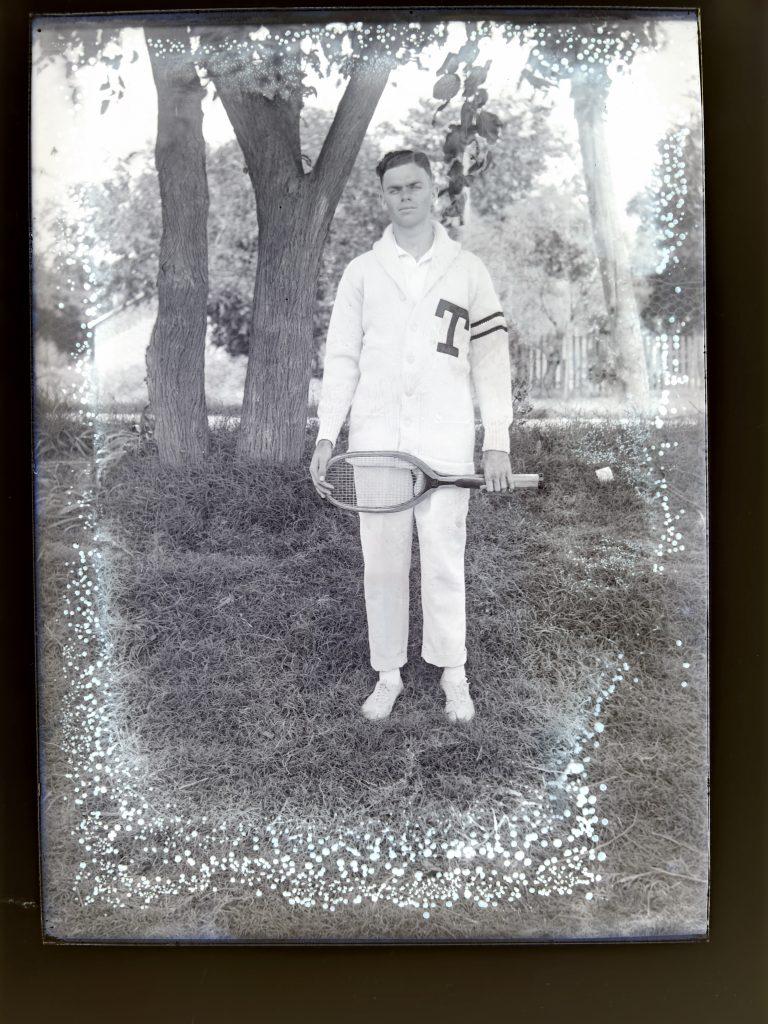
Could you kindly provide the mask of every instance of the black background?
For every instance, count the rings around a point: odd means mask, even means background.
[[[130,5],[82,3],[30,9],[6,3],[0,15],[0,69],[5,138],[0,165],[3,226],[2,317],[3,364],[2,514],[3,590],[0,620],[5,651],[0,720],[3,788],[0,877],[0,1018],[5,1021],[337,1021],[412,1021],[653,1022],[756,1022],[768,1019],[766,916],[766,829],[765,690],[766,466],[767,332],[766,215],[766,6],[763,0],[708,0],[701,5],[706,170],[709,454],[710,484],[712,828],[711,933],[709,941],[532,946],[278,947],[71,946],[42,944],[39,912],[34,663],[32,489],[30,426],[28,272],[28,35],[30,14],[130,11]],[[190,8],[164,0],[162,10]]]

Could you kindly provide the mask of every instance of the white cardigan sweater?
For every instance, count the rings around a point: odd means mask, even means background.
[[[340,280],[328,330],[319,414],[319,438],[334,442],[351,406],[349,450],[400,450],[420,457],[440,473],[472,473],[475,433],[472,389],[474,385],[484,429],[483,449],[509,451],[509,427],[512,421],[511,376],[506,322],[490,276],[482,261],[453,240],[439,222],[434,222],[434,250],[424,290],[416,303],[411,300],[403,277],[406,270],[398,256],[391,224],[370,250],[350,262]]]

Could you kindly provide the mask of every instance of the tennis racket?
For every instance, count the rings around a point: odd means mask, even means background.
[[[479,474],[454,476],[438,473],[417,457],[403,452],[380,451],[376,452],[349,452],[332,457],[326,466],[325,481],[334,488],[327,499],[339,508],[354,512],[396,512],[410,508],[427,498],[432,491],[443,486],[480,489],[485,487],[485,477]],[[513,489],[537,489],[543,485],[540,474],[513,474]],[[493,493],[508,494],[510,491]]]

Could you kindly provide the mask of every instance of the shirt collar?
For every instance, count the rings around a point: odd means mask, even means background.
[[[425,284],[425,294],[439,281],[462,251],[462,247],[460,243],[451,239],[444,226],[438,220],[433,220],[434,238],[432,258],[428,262],[427,278]],[[392,278],[406,297],[409,293],[407,265],[398,255],[391,222],[385,229],[381,238],[373,243],[372,249],[377,262]]]
[[[433,242],[429,249],[420,257],[417,259],[410,253],[400,247],[395,238],[393,231],[392,240],[398,257],[409,257],[414,260],[418,265],[431,260],[434,252],[436,238],[438,233],[434,232]]]

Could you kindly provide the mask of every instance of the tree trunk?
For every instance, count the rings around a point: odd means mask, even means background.
[[[312,319],[321,256],[333,215],[393,63],[385,57],[356,62],[313,171],[305,172],[301,157],[300,125],[301,97],[299,89],[269,96],[259,91],[256,77],[246,63],[229,56],[216,30],[202,33],[206,66],[214,81],[244,155],[257,201],[259,241],[248,363],[237,453],[244,460],[299,464],[304,454],[313,338]]]
[[[604,111],[610,82],[604,69],[597,80],[591,75],[575,73],[571,81],[571,92],[577,124],[592,227],[614,351],[618,358],[618,373],[624,384],[627,397],[644,407],[649,397],[649,383],[639,313],[635,296],[624,233],[618,219],[608,148],[605,135]]]
[[[237,453],[244,460],[295,463],[302,459],[306,441],[308,394],[313,346],[313,314],[320,260],[328,228],[317,207],[313,207],[312,188],[303,188],[299,200],[289,203],[278,201],[274,195],[263,196],[259,205],[259,251],[253,304],[249,353]]]
[[[203,459],[208,449],[208,429],[204,385],[204,356],[208,283],[207,228],[208,199],[201,103],[204,92],[194,67],[186,28],[169,28],[157,32],[145,31],[158,100],[158,123],[155,156],[160,191],[162,218],[158,280],[158,312],[147,353],[147,379],[151,412],[160,459],[178,465]]]

